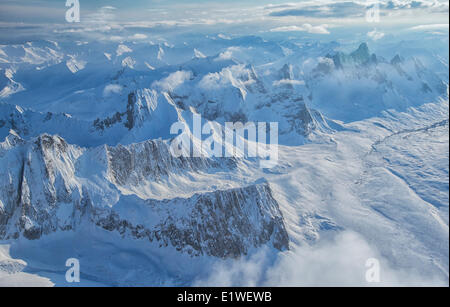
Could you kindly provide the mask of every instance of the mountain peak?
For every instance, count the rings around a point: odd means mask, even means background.
[[[392,66],[393,65],[397,65],[402,63],[403,62],[403,58],[401,57],[397,54],[391,61]]]
[[[369,50],[368,46],[366,42],[364,42],[359,45],[358,50],[367,50],[368,53],[369,51]]]
[[[350,55],[355,61],[362,62],[362,63],[367,62],[370,58],[370,54],[369,49],[367,43],[361,43],[356,51],[352,52]]]

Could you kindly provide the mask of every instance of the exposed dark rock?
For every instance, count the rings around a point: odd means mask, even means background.
[[[27,239],[34,240],[58,231],[75,231],[83,220],[88,221],[108,231],[115,231],[124,236],[130,236],[134,239],[147,239],[162,246],[172,246],[181,252],[186,252],[193,256],[208,255],[223,258],[238,257],[246,254],[254,247],[270,244],[276,249],[283,250],[288,248],[289,242],[282,215],[267,183],[229,190],[197,194],[189,198],[179,198],[167,200],[142,200],[135,197],[131,200],[144,208],[143,212],[151,215],[147,222],[142,224],[121,216],[114,208],[92,203],[88,190],[83,183],[75,183],[77,159],[82,155],[84,149],[68,144],[59,136],[42,135],[31,142],[22,144],[10,157],[20,163],[18,167],[1,174],[12,181],[0,182],[0,239],[14,239],[22,236]],[[145,180],[156,181],[175,172],[198,171],[210,168],[235,168],[237,162],[233,159],[218,160],[202,158],[175,158],[171,155],[167,144],[162,141],[147,141],[142,143],[127,146],[105,147],[104,156],[107,170],[116,185],[138,185]]]
[[[358,49],[351,53],[350,56],[354,61],[360,64],[363,64],[369,62],[370,58],[370,54],[369,49],[366,43],[362,43],[358,48]]]
[[[117,112],[112,116],[102,120],[98,119],[95,120],[93,124],[96,129],[99,130],[103,131],[107,128],[109,128],[113,126],[113,125],[122,121],[122,117],[125,115],[125,111],[124,113]]]
[[[159,181],[162,176],[167,176],[171,173],[206,170],[210,168],[219,168],[234,169],[237,165],[236,159],[210,159],[198,157],[182,157],[176,158],[170,153],[168,145],[161,141],[151,141],[125,146],[119,145],[115,147],[107,147],[107,154],[108,168],[116,184],[121,185],[139,185],[145,178],[155,181]]]
[[[116,231],[123,235],[130,235],[135,238],[140,239],[145,238],[152,242],[159,242],[161,246],[172,246],[181,251],[185,251],[193,256],[206,255],[223,258],[235,258],[247,254],[251,248],[261,246],[269,243],[278,250],[285,250],[289,248],[289,240],[278,204],[273,197],[268,184],[260,184],[243,188],[199,194],[187,199],[175,199],[162,201],[150,200],[145,203],[152,211],[157,212],[162,219],[151,226],[141,225],[133,225],[132,222],[121,219],[119,215],[112,210],[106,215],[104,211],[95,216],[101,217],[95,221],[97,225],[109,231]]]
[[[136,94],[133,92],[128,95],[128,100],[126,113],[127,119],[126,123],[124,124],[126,128],[127,128],[130,130],[134,127],[135,123],[134,113],[135,111],[136,98]]]

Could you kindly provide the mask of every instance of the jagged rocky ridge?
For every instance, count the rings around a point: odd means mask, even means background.
[[[130,92],[127,99],[123,104],[123,109],[108,117],[95,119],[91,121],[83,118],[76,118],[64,113],[40,112],[0,102],[0,137],[5,138],[12,129],[25,140],[47,133],[60,135],[71,143],[83,146],[98,146],[104,144],[115,145],[121,143],[127,144],[144,141],[148,139],[169,138],[170,125],[179,120],[176,106],[166,99],[166,96],[146,89]]]
[[[146,223],[136,225],[121,216],[113,210],[94,210],[93,217],[95,224],[109,231],[117,231],[123,235],[129,235],[134,238],[142,238],[159,242],[160,246],[173,246],[179,251],[184,251],[191,255],[206,255],[223,258],[236,257],[248,254],[249,250],[268,244],[281,251],[289,248],[289,240],[278,204],[273,197],[269,185],[265,183],[241,188],[193,195],[195,196],[185,199],[180,198],[162,201],[150,200],[143,203],[147,210],[145,216],[156,217],[157,221],[150,220]]]
[[[425,102],[429,102],[448,98],[448,82],[423,64],[420,58],[413,56],[404,58],[397,54],[389,60],[370,52],[367,43],[362,43],[355,51],[348,53],[338,51],[329,53],[318,59],[316,65],[312,65],[310,72],[306,77],[306,84],[311,93],[309,105],[321,111],[324,116],[345,122],[351,122],[382,115],[386,110],[393,109],[399,111],[405,111],[409,108],[419,106]]]
[[[21,110],[9,110],[0,104],[0,109],[5,109],[0,116],[0,134],[5,136],[11,128],[24,138],[37,136],[42,133],[48,133],[61,135],[70,142],[82,146],[95,146],[103,144],[115,145],[121,143],[129,144],[159,137],[168,138],[171,124],[179,120],[189,121],[193,112],[201,114],[205,120],[214,120],[222,124],[227,121],[235,122],[260,121],[275,121],[280,122],[281,143],[284,135],[293,134],[298,143],[302,143],[314,132],[320,130],[330,131],[328,124],[319,111],[313,110],[307,105],[303,92],[284,81],[297,82],[292,74],[287,74],[284,68],[279,71],[275,70],[272,75],[264,76],[252,65],[244,65],[232,59],[223,59],[217,57],[196,58],[181,65],[170,65],[152,72],[155,76],[128,68],[120,68],[120,75],[97,86],[105,92],[109,86],[121,89],[121,94],[97,97],[92,103],[92,97],[83,97],[84,89],[71,94],[66,99],[71,100],[66,109],[52,102],[52,107],[41,108],[38,101],[30,108],[22,106]],[[72,82],[79,82],[78,78],[89,70],[89,65],[83,70],[67,77]],[[186,78],[181,85],[171,85],[172,79]],[[5,98],[12,108],[15,101]],[[78,108],[72,107],[72,100],[77,101]],[[272,86],[275,81],[282,81],[279,86]],[[10,76],[20,80],[22,74]],[[214,82],[212,89],[204,86]],[[44,70],[40,74],[50,74],[50,71]],[[26,96],[30,90],[19,94]],[[89,110],[93,102],[95,110]],[[75,135],[72,131],[82,131]],[[46,109],[40,113],[35,110]],[[56,94],[59,89],[52,89]]]
[[[337,123],[331,119],[353,120],[357,113],[366,118],[388,108],[400,109],[434,99],[438,96],[446,94],[447,84],[424,66],[418,58],[406,58],[396,55],[389,61],[370,52],[368,45],[364,43],[351,53],[336,52],[325,54],[310,71],[294,59],[279,67],[272,67],[269,73],[251,64],[241,64],[237,61],[218,57],[196,58],[181,65],[168,66],[152,72],[161,76],[155,81],[147,74],[126,68],[120,78],[113,79],[107,86],[114,86],[122,89],[120,95],[97,98],[111,102],[101,107],[96,105],[98,115],[92,118],[50,111],[40,112],[13,105],[13,100],[4,99],[8,104],[0,103],[0,136],[5,137],[12,128],[23,138],[35,137],[42,133],[59,134],[71,143],[86,146],[128,144],[161,137],[165,139],[169,138],[170,125],[179,120],[189,122],[193,112],[201,114],[205,120],[213,120],[218,122],[279,121],[280,143],[302,144],[317,132],[332,132]],[[84,110],[88,105],[81,106],[76,112],[92,114]],[[8,78],[14,78],[16,73],[8,71]],[[366,91],[361,91],[361,87],[354,84],[363,84]],[[354,104],[347,104],[350,100],[358,102]]]
[[[138,197],[119,195],[114,203],[108,203],[104,198],[99,201],[96,189],[101,188],[92,178],[82,178],[83,155],[92,154],[90,150],[71,145],[59,136],[43,135],[27,143],[16,136],[12,135],[1,145],[0,160],[7,168],[0,170],[0,176],[5,179],[0,183],[0,239],[14,239],[21,236],[33,240],[57,231],[74,231],[85,220],[109,231],[114,231],[134,239],[144,239],[165,246],[174,246],[177,250],[194,255],[208,255],[225,258],[243,256],[253,247],[269,244],[280,250],[288,249],[288,239],[282,215],[267,183],[229,190],[198,194],[185,199],[155,200],[143,200]],[[157,180],[174,172],[197,171],[223,167],[234,169],[237,162],[231,158],[220,162],[204,158],[173,158],[168,151],[167,145],[161,141],[148,141],[140,144],[114,147],[105,146],[94,150],[99,164],[105,168],[94,175],[106,185],[137,185],[144,180]],[[139,217],[130,216],[129,209],[139,207]]]
[[[108,169],[113,182],[118,185],[138,185],[145,177],[157,182],[163,176],[168,176],[173,173],[188,171],[206,170],[210,168],[223,168],[232,170],[237,167],[237,160],[233,158],[220,159],[213,159],[198,157],[184,157],[174,158],[170,152],[169,147],[164,141],[149,141],[125,146],[119,145],[115,147],[105,146],[106,155],[108,164]]]

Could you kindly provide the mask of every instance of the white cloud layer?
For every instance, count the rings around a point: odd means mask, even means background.
[[[375,41],[380,39],[384,37],[386,35],[382,32],[380,32],[375,29],[375,30],[368,32],[367,35],[368,37]]]
[[[447,32],[449,28],[449,24],[428,24],[426,25],[421,25],[415,26],[410,28],[410,30],[447,30]]]
[[[176,88],[192,77],[192,73],[188,71],[178,71],[173,73],[172,73],[167,77],[159,81],[155,81],[152,86],[157,87],[165,91],[170,91]]]
[[[315,34],[330,34],[330,33],[327,28],[329,26],[325,24],[314,26],[308,23],[306,23],[301,26],[294,26],[296,25],[290,26],[283,26],[271,29],[270,31],[273,32],[305,32]]]
[[[444,286],[446,282],[433,277],[422,276],[417,272],[398,269],[394,270],[372,246],[360,236],[352,232],[346,231],[337,236],[334,240],[322,241],[318,246],[304,246],[296,248],[278,257],[273,265],[265,270],[270,259],[269,252],[261,252],[245,260],[230,262],[219,262],[208,277],[195,281],[194,286],[336,286]],[[380,283],[369,283],[365,280],[368,267],[366,266],[368,259],[380,259]]]

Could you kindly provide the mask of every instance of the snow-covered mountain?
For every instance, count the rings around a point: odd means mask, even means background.
[[[106,147],[94,149],[95,153],[68,144],[58,136],[43,135],[28,143],[18,147],[15,151],[8,151],[4,161],[10,163],[7,173],[1,176],[12,180],[2,185],[2,221],[0,232],[3,239],[16,239],[22,236],[30,240],[35,240],[52,232],[77,230],[83,219],[109,231],[115,231],[130,238],[158,242],[162,247],[170,244],[178,250],[194,255],[209,255],[217,257],[236,257],[247,254],[250,247],[258,247],[269,242],[279,250],[288,249],[289,244],[283,217],[267,183],[227,190],[222,190],[194,195],[189,198],[178,198],[166,200],[143,200],[137,196],[121,195],[120,190],[130,186],[139,186],[147,180],[162,181],[161,177],[185,171],[193,172],[213,168],[237,167],[233,160],[221,166],[217,162],[200,159],[172,159],[163,143],[150,141],[127,148],[123,147],[112,148]],[[95,169],[105,176],[104,181],[81,177],[87,166],[89,174]],[[107,199],[104,194],[110,194],[111,199]],[[100,161],[96,167],[93,161]],[[85,157],[93,154],[97,157]],[[105,189],[110,184],[109,191]]]
[[[269,277],[309,247],[339,244],[336,250],[348,250],[344,245],[365,250],[360,254],[382,258],[388,282],[401,284],[419,280],[448,283],[448,64],[439,71],[429,68],[449,60],[419,52],[373,53],[368,43],[355,43],[348,47],[335,42],[324,43],[290,40],[268,40],[254,36],[227,38],[209,35],[186,43],[79,41],[64,40],[57,42],[43,40],[0,46],[0,241],[0,285],[19,272],[44,277],[59,285],[64,285],[64,260],[71,257],[81,259],[84,282],[111,285],[192,285],[201,282],[218,264],[235,265],[263,253],[265,257],[260,266],[265,273],[250,284],[273,284],[278,280]],[[215,121],[223,130],[226,122],[277,122],[279,126],[279,161],[275,168],[261,169],[256,158],[175,157],[170,153],[171,125],[182,121],[193,131],[193,115],[201,115],[205,121]],[[359,235],[356,243],[339,241],[340,236],[349,232]],[[107,264],[95,259],[95,255],[109,259]],[[230,278],[233,285],[246,282]]]

